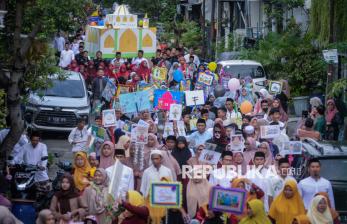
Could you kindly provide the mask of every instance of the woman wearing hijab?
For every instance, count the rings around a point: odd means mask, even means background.
[[[150,155],[152,150],[160,148],[158,147],[160,146],[156,135],[152,133],[149,133],[148,136],[148,140],[147,144],[144,145],[144,159],[145,169],[149,167],[150,161]]]
[[[191,166],[198,165],[205,165],[203,164],[207,165],[203,162],[199,161],[199,156],[200,158],[201,152],[205,149],[205,145],[203,144],[201,144],[197,146],[195,151],[195,155],[190,158],[187,162],[187,164]]]
[[[107,217],[105,208],[107,205],[109,179],[106,172],[104,168],[98,168],[95,172],[93,181],[89,187],[87,187],[83,195],[84,198],[88,206],[88,214],[96,217],[97,222],[105,224],[109,224],[113,223],[111,217]]]
[[[241,92],[240,96],[238,98],[238,103],[240,106],[243,102],[248,101],[253,105],[254,105],[254,101],[253,99],[252,92],[247,89],[246,87],[242,87],[240,92]]]
[[[113,165],[114,163],[114,159],[113,159],[115,147],[113,143],[109,141],[105,141],[102,145],[101,148],[100,159],[100,163],[99,167],[105,169]]]
[[[221,153],[222,152],[226,150],[226,146],[228,145],[228,142],[225,129],[224,128],[220,123],[216,123],[214,126],[213,131],[213,135],[212,139],[208,140],[207,143],[212,143],[217,145],[216,150],[216,151]]]
[[[271,151],[270,148],[269,144],[266,142],[261,142],[259,146],[258,147],[258,151],[262,151],[265,155],[265,162],[264,166],[267,167],[269,167],[275,163],[274,156],[273,156]]]
[[[87,156],[85,152],[78,152],[75,154],[74,163],[74,171],[73,175],[74,183],[75,184],[77,189],[81,192],[89,185],[89,182],[88,177],[89,179],[92,175],[93,177],[93,171],[88,161]]]
[[[281,99],[275,98],[272,102],[271,110],[272,109],[279,109],[281,116],[280,121],[284,123],[288,121],[288,116],[285,110],[283,109],[282,104],[280,100]]]
[[[236,166],[237,170],[237,172],[243,175],[245,175],[247,170],[247,165],[244,159],[243,153],[239,151],[235,151],[234,153],[233,151],[233,165]]]
[[[203,178],[197,178],[199,179],[194,178],[194,171],[192,172],[193,178],[189,179],[189,181],[187,185],[186,197],[187,201],[187,211],[190,218],[191,219],[195,218],[196,214],[200,207],[201,207],[209,202],[209,199],[210,185],[207,179]]]
[[[247,191],[246,202],[248,202],[255,199],[260,199],[264,196],[264,192],[256,185],[252,183],[251,182],[251,181],[245,178],[237,178],[233,180],[232,179],[231,186],[233,188],[237,188],[242,189]],[[239,223],[239,221],[247,216],[247,208],[245,208],[243,213],[239,215],[231,215],[230,218],[230,224],[235,224]]]
[[[146,224],[149,216],[149,211],[147,207],[145,205],[145,201],[143,197],[139,192],[135,191],[128,191],[127,194],[127,200],[123,202],[122,200],[121,205],[127,210],[122,214],[124,218],[121,222],[120,224]]]
[[[130,142],[131,138],[126,135],[122,135],[119,139],[117,145],[116,143],[116,147],[117,149],[121,149],[125,150],[126,156],[127,157],[129,157],[129,151],[131,140]]]
[[[126,84],[131,86],[131,90],[134,91],[136,91],[138,83],[140,83],[142,81],[142,77],[138,74],[136,72],[132,72],[130,73],[131,79],[126,82]]]
[[[43,209],[45,210],[40,211],[38,215],[38,218],[36,220],[36,224],[55,224],[55,221],[54,216],[51,210],[47,209]]]
[[[68,65],[68,70],[76,72],[79,72],[79,68],[78,64],[76,60],[72,60],[69,66]]]
[[[266,89],[260,89],[259,93],[259,97],[256,101],[255,105],[254,106],[254,114],[260,114],[258,113],[262,112],[261,103],[261,101],[266,100],[270,103],[270,102],[272,99],[272,97]]]
[[[188,143],[185,137],[181,136],[177,138],[176,146],[175,149],[171,152],[172,156],[176,159],[178,163],[182,170],[183,165],[187,165],[188,164],[187,162],[191,157],[192,155],[188,147]]]
[[[340,130],[339,132],[340,128],[342,130],[344,122],[343,117],[339,112],[336,107],[335,101],[333,99],[329,99],[327,102],[327,107],[325,121],[326,119],[326,125],[327,131],[326,135],[328,140],[336,140],[334,141],[340,140]]]
[[[143,60],[140,64],[138,70],[137,68],[136,73],[140,75],[144,81],[148,83],[150,81],[151,75],[151,70],[148,65],[147,62],[147,60]]]
[[[303,215],[306,213],[303,201],[298,190],[297,184],[295,180],[287,180],[285,183],[284,188],[280,194],[275,198],[271,205],[269,212],[269,217],[274,220],[276,224],[290,224],[296,216]]]
[[[130,79],[129,78],[129,73],[127,69],[125,64],[122,64],[120,67],[119,71],[116,76],[117,76],[117,79],[121,78],[121,77],[125,79],[126,80]]]
[[[247,139],[246,137],[245,144],[244,142],[245,148],[243,154],[244,161],[246,165],[249,165],[252,161],[254,157],[255,152],[257,151],[256,142],[254,138],[250,137],[248,137]]]
[[[70,174],[64,174],[61,181],[60,191],[56,192],[52,199],[50,206],[50,210],[52,211],[54,216],[56,220],[60,221],[60,224],[66,224],[72,221],[77,221],[83,219],[85,214],[85,210],[87,206],[80,196],[76,188],[74,183],[73,178]]]
[[[327,200],[324,196],[320,195],[317,195],[312,199],[310,207],[307,212],[307,216],[310,221],[311,224],[334,224],[334,221],[330,210],[329,209]]]
[[[271,222],[269,218],[267,216],[265,211],[263,202],[261,200],[257,199],[253,199],[247,203],[247,217],[243,218],[239,223],[240,224],[271,224]]]
[[[22,222],[15,217],[8,208],[4,206],[0,206],[0,223],[17,224],[23,224],[23,222]]]
[[[174,72],[179,68],[179,64],[178,62],[174,62],[170,69],[168,73],[168,83],[170,83],[174,80],[173,77]]]
[[[314,196],[320,195],[325,197],[327,201],[328,208],[330,209],[331,214],[334,221],[334,224],[338,224],[340,223],[339,220],[339,214],[335,209],[331,207],[331,203],[328,195],[326,192],[320,192],[318,193]]]

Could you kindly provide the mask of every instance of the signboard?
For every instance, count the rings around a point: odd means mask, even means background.
[[[109,127],[116,126],[116,120],[115,111],[114,109],[111,109],[107,110],[103,110],[102,113],[102,123],[104,127]]]
[[[210,209],[214,211],[225,212],[233,214],[242,214],[245,208],[245,205],[247,193],[245,190],[237,188],[224,188],[216,186],[212,188],[210,196],[210,201],[209,203]]]
[[[324,60],[328,63],[333,63],[337,64],[338,62],[338,54],[337,49],[332,49],[328,50],[323,50],[323,54]]]
[[[284,155],[301,155],[302,153],[302,142],[298,141],[290,141],[282,143],[281,154]]]

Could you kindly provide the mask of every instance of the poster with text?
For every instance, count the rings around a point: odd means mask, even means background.
[[[281,132],[280,127],[280,125],[268,125],[264,126],[260,126],[260,134],[261,134],[260,138],[265,139],[271,139],[275,138],[279,136]]]
[[[107,110],[103,110],[102,113],[102,122],[104,127],[111,127],[116,126],[116,120],[115,111],[114,109],[111,109]]]
[[[186,102],[186,106],[188,106],[203,105],[205,102],[204,95],[204,91],[202,90],[197,90],[193,91],[185,91]]]
[[[182,104],[171,104],[170,107],[169,120],[173,120],[178,121],[181,119],[182,111]]]

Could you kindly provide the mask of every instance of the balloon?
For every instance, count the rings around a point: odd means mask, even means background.
[[[208,67],[209,70],[213,72],[216,70],[217,66],[216,62],[210,62],[207,67]]]
[[[173,74],[173,79],[177,82],[179,82],[183,80],[183,75],[182,71],[178,70],[176,70]]]
[[[226,92],[225,88],[221,85],[217,85],[214,90],[214,95],[216,98],[224,96],[225,92]]]
[[[228,85],[229,90],[234,92],[240,88],[240,83],[238,79],[234,78],[233,78],[229,80]]]
[[[253,108],[253,106],[249,101],[245,101],[241,103],[240,108],[242,114],[246,114],[252,112]]]
[[[140,20],[138,24],[139,24],[140,28],[141,27],[143,26],[143,20]]]

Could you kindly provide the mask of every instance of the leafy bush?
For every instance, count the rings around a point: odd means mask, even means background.
[[[276,80],[283,79],[288,80],[291,90],[292,96],[309,95],[314,91],[324,91],[324,88],[321,84],[325,81],[326,65],[322,57],[322,50],[318,47],[314,46],[312,39],[309,35],[301,36],[300,27],[293,22],[292,22],[284,33],[280,34],[275,33],[271,33],[262,40],[259,41],[258,45],[255,49],[245,50],[242,51],[242,58],[247,59],[252,59],[261,62],[269,75],[270,79]]]

